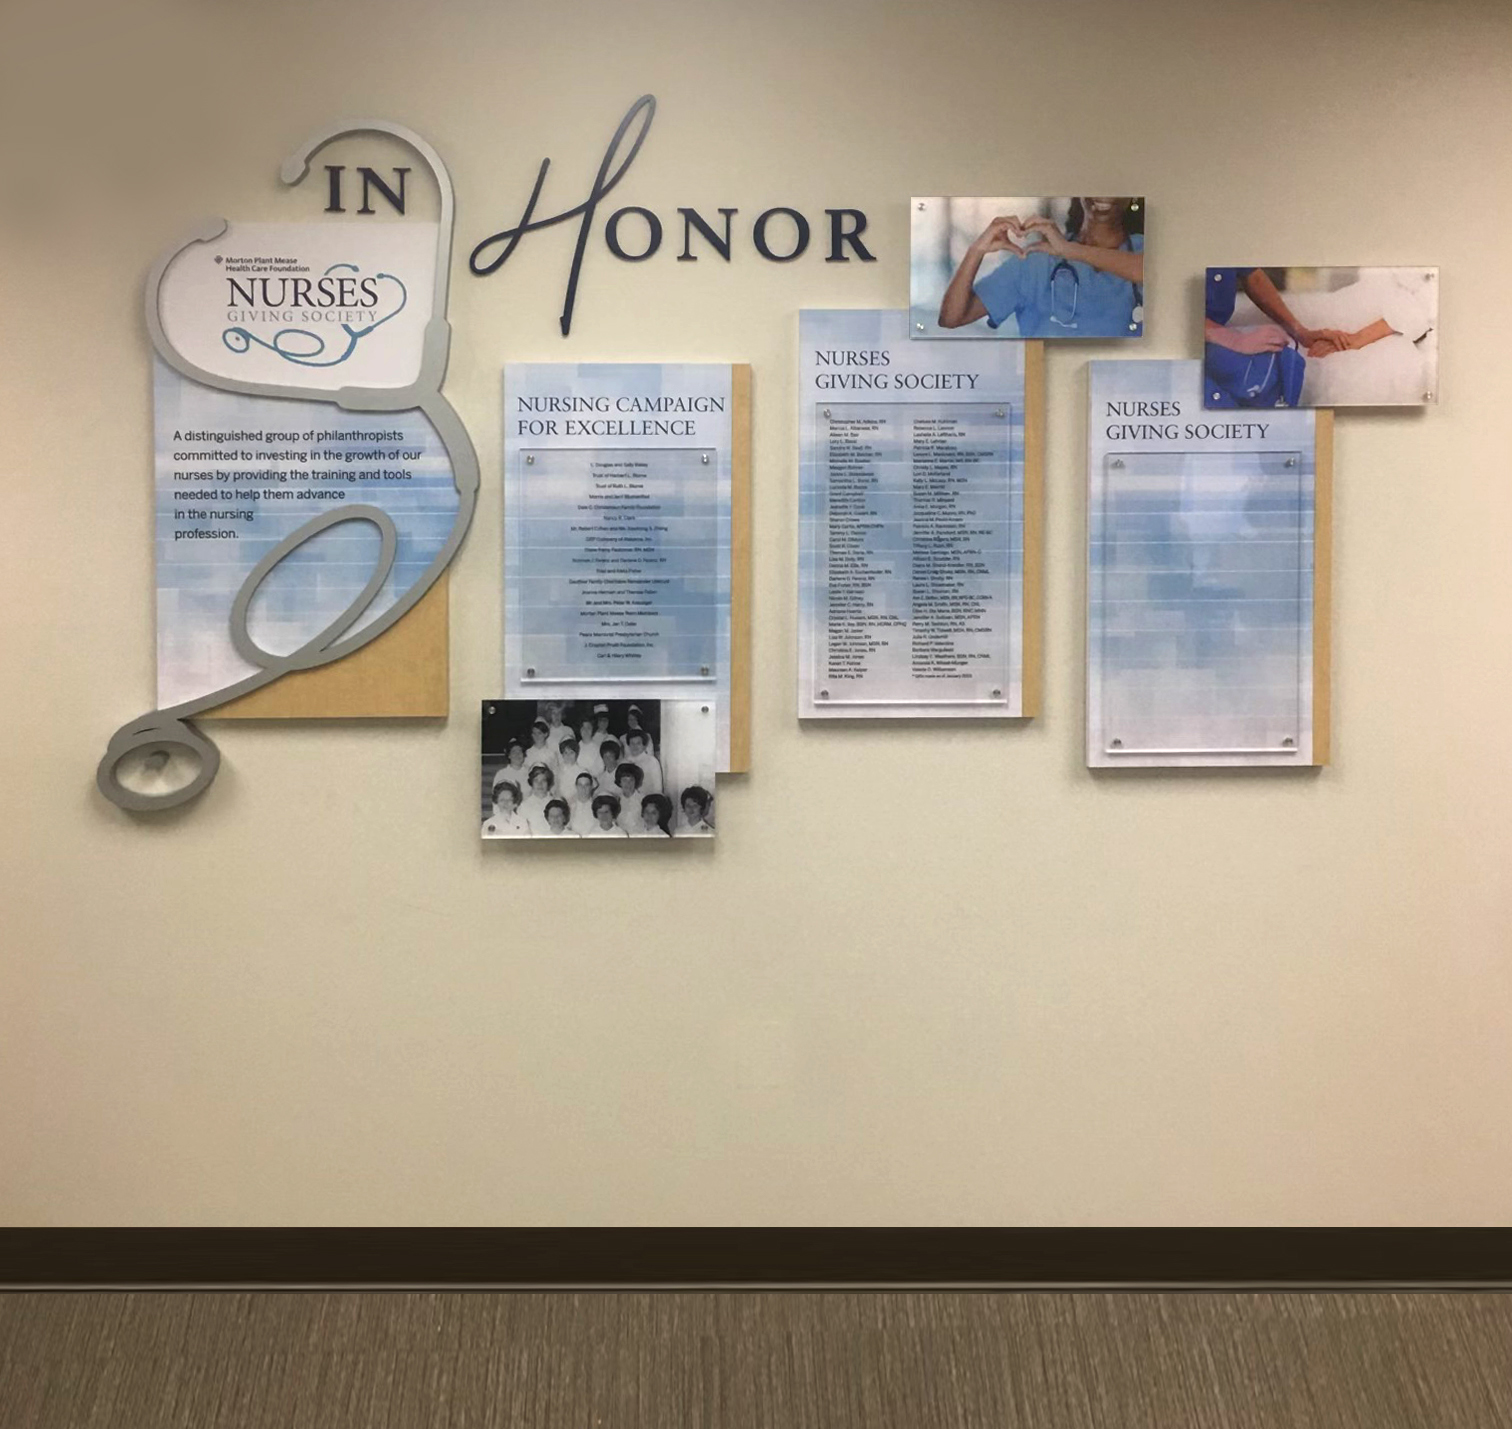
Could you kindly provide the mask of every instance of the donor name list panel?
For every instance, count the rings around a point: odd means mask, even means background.
[[[800,640],[800,715],[804,717],[1018,716],[1028,712],[1023,702],[1026,360],[1031,344],[911,345],[905,312],[827,311],[802,315],[801,473],[803,538]]]

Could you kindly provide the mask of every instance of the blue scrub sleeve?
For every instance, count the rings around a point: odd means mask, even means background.
[[[995,329],[1005,320],[1016,312],[1020,304],[1020,278],[1025,259],[1006,258],[993,271],[977,279],[973,290],[987,309],[988,326]]]
[[[1227,325],[1233,315],[1237,298],[1244,278],[1254,271],[1253,267],[1239,268],[1221,268],[1209,269],[1206,276],[1205,313],[1207,319],[1220,325]]]

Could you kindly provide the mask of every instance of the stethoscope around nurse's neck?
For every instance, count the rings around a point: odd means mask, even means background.
[[[1071,260],[1061,257],[1052,267],[1049,279],[1050,305],[1049,321],[1052,325],[1070,331],[1078,328],[1076,317],[1079,301],[1080,274]],[[1134,283],[1135,300],[1130,317],[1131,324],[1143,324],[1143,303],[1142,284]],[[1128,246],[1127,238],[1120,248]]]

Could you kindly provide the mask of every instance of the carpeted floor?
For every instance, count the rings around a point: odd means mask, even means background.
[[[530,1429],[820,1429],[1093,1429],[1407,1429],[1482,1429],[1512,1425],[1512,1296],[1492,1293],[407,1293],[55,1292],[0,1295],[0,1424],[9,1429],[472,1429],[525,1425]]]

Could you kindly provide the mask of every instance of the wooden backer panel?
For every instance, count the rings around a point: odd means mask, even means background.
[[[1044,506],[1045,342],[1029,341],[1024,344],[1025,374],[1022,590],[1022,629],[1021,714],[1025,719],[1040,715],[1043,683],[1043,573],[1045,511]]]
[[[1331,715],[1332,570],[1331,565],[1333,499],[1333,459],[1334,415],[1333,410],[1321,409],[1316,412],[1315,445],[1314,579],[1313,588],[1313,722],[1312,761],[1315,766],[1326,766],[1331,760]]]
[[[730,773],[749,773],[751,734],[751,591],[752,569],[751,532],[752,484],[752,368],[747,364],[733,364],[732,368],[731,465],[731,529],[730,696]]]
[[[335,662],[313,670],[293,672],[267,686],[206,712],[205,718],[248,719],[442,718],[449,713],[449,575],[447,571],[401,620],[377,639]]]

